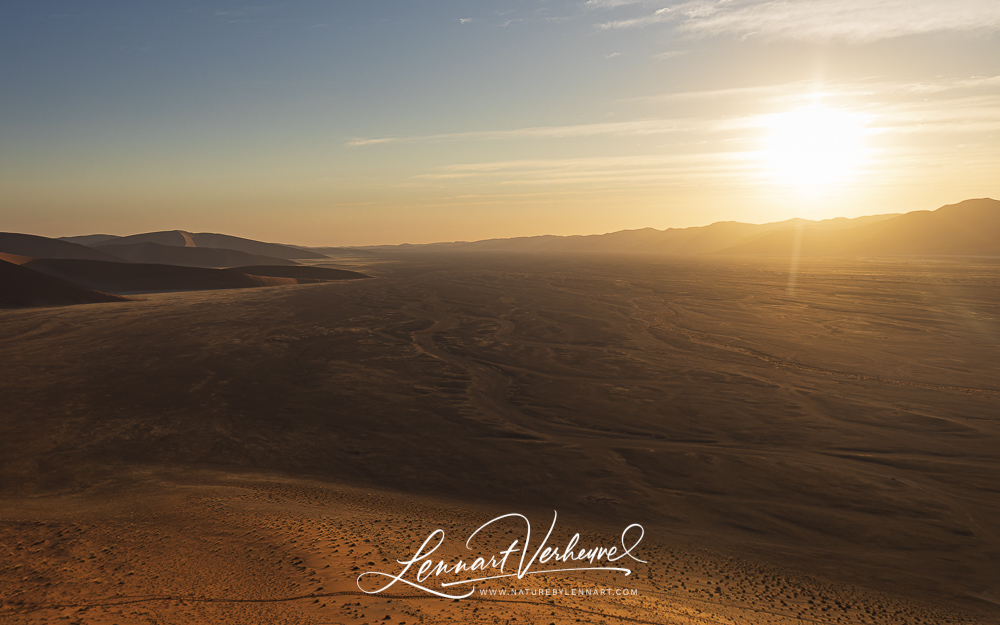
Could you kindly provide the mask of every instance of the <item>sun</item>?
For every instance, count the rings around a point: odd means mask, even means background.
[[[808,106],[768,117],[764,124],[769,128],[761,158],[775,181],[815,191],[826,189],[845,183],[861,171],[868,157],[867,135],[868,131],[865,117],[860,114],[819,104]]]

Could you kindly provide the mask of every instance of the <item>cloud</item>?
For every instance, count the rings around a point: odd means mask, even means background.
[[[352,138],[345,144],[350,147],[359,147],[389,143],[394,143],[406,142],[406,138],[384,137],[386,138]]]
[[[736,87],[730,88],[672,92],[626,99],[625,101],[646,102],[691,101],[702,100],[739,99],[744,102],[755,96],[759,96],[763,99],[772,98],[778,96],[812,94],[816,92],[816,83],[812,81],[797,81],[797,82],[746,87]]]
[[[654,58],[661,60],[663,60],[680,57],[688,54],[690,52],[687,50],[672,50],[658,53],[654,55]]]
[[[475,183],[486,181],[505,186],[522,187],[565,185],[576,187],[582,184],[589,188],[611,185],[616,188],[626,184],[631,188],[646,186],[687,185],[722,176],[733,178],[754,175],[756,166],[745,152],[706,152],[671,156],[657,155],[643,155],[619,157],[597,157],[534,159],[457,164],[441,167],[430,173],[418,175],[417,179],[429,181],[470,182]]]
[[[902,88],[911,93],[937,93],[945,91],[950,91],[968,89],[974,89],[994,87],[1000,87],[1000,76],[984,77],[979,76],[959,79],[945,79],[934,82],[908,83],[904,84]]]
[[[637,4],[641,3],[642,0],[588,0],[582,4],[587,9],[611,9],[619,7]]]
[[[985,136],[984,133],[995,133],[1000,130],[1000,95],[974,95],[963,97],[952,97],[932,100],[883,105],[879,110],[879,130],[901,134],[927,134],[946,133],[954,137],[959,134]]]
[[[603,29],[617,29],[641,27],[659,23],[676,23],[680,30],[700,35],[731,35],[783,39],[833,39],[859,42],[934,32],[957,31],[1000,31],[1000,4],[994,0],[859,0],[691,0],[656,10],[650,14],[600,24]]]
[[[347,144],[352,147],[427,142],[554,140],[583,137],[606,138],[656,136],[656,153],[609,156],[580,156],[580,144],[546,146],[551,158],[530,158],[538,152],[534,143],[518,147],[523,159],[454,163],[425,169],[411,179],[416,186],[441,185],[462,189],[478,189],[486,185],[499,189],[620,190],[679,188],[718,183],[733,184],[761,180],[769,175],[759,153],[775,116],[818,101],[862,119],[874,157],[866,167],[872,181],[890,175],[903,176],[908,162],[913,171],[929,172],[928,165],[962,171],[959,161],[979,170],[993,165],[999,153],[993,138],[1000,129],[1000,76],[945,77],[930,81],[888,81],[877,79],[822,83],[803,81],[728,89],[676,92],[653,97],[667,102],[664,110],[674,109],[674,103],[699,112],[697,116],[558,126],[547,126],[402,137],[356,138]],[[705,110],[727,103],[726,114],[704,115]],[[584,148],[608,153],[599,142]],[[616,150],[637,143],[629,140],[614,145]]]
[[[501,130],[484,130],[409,136],[360,137],[349,139],[344,145],[356,148],[387,144],[546,139],[564,139],[605,136],[646,136],[693,132],[718,132],[754,126],[747,121],[759,117],[749,109],[774,112],[818,101],[876,115],[883,119],[897,119],[893,126],[921,125],[924,131],[939,129],[939,123],[952,127],[961,126],[963,117],[973,127],[986,122],[1000,121],[1000,76],[973,76],[957,78],[942,77],[932,81],[882,81],[875,79],[845,82],[828,82],[802,81],[731,88],[672,92],[627,99],[620,101],[651,104],[689,103],[728,102],[739,103],[730,115],[646,118],[637,120],[556,126],[538,126]]]
[[[601,24],[598,26],[603,29],[619,29],[648,26],[652,24],[675,21],[677,17],[672,8],[662,8],[650,15],[640,17],[614,21]]]
[[[918,95],[927,98],[960,91],[996,93],[1000,85],[1000,76],[973,76],[958,78],[940,77],[932,81],[922,82],[865,80],[845,82],[818,82],[811,80],[730,88],[671,92],[625,99],[622,102],[663,103],[685,101],[737,100],[743,104],[756,103],[770,105],[791,105],[819,99],[830,101],[857,101],[875,98],[888,99],[911,98]]]
[[[402,137],[354,138],[347,141],[347,147],[363,147],[373,145],[393,143],[410,143],[505,140],[513,139],[589,137],[603,135],[649,135],[692,130],[691,124],[683,120],[647,119],[637,121],[584,124],[561,126],[544,126],[495,131],[478,131]]]

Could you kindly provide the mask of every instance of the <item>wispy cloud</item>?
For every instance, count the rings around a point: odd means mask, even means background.
[[[711,103],[739,102],[739,106],[727,115],[707,116],[682,116],[559,126],[538,126],[499,130],[484,130],[409,136],[362,137],[349,139],[344,145],[354,148],[393,144],[505,141],[602,137],[631,137],[691,133],[698,133],[702,140],[721,140],[732,132],[759,127],[759,117],[819,101],[861,113],[878,120],[877,124],[887,132],[923,133],[965,131],[971,132],[995,130],[1000,126],[1000,76],[975,76],[919,82],[870,80],[820,83],[806,81],[723,89],[673,92],[623,100],[634,103],[677,105],[689,110]]]
[[[980,76],[955,79],[939,79],[933,82],[904,83],[902,88],[909,92],[916,93],[938,93],[948,91],[988,88],[993,87],[1000,87],[1000,76]]]
[[[1000,76],[974,76],[957,78],[941,77],[928,81],[888,81],[873,79],[844,82],[819,82],[810,80],[732,88],[670,92],[621,100],[625,102],[653,102],[737,100],[743,105],[754,101],[773,105],[792,104],[804,101],[822,99],[833,101],[874,99],[881,100],[918,96],[929,98],[954,97],[963,93],[980,93],[1000,95]]]
[[[632,188],[638,187],[672,185],[692,185],[704,180],[725,176],[731,180],[756,174],[757,167],[749,153],[733,151],[678,155],[647,155],[616,157],[599,157],[531,159],[449,165],[416,177],[421,180],[456,183],[462,181],[477,183],[486,181],[503,186],[522,187],[561,185],[580,186],[590,188],[627,185]]]
[[[517,139],[590,137],[604,135],[651,135],[690,130],[694,127],[689,120],[646,119],[626,122],[614,122],[557,126],[545,126],[493,131],[476,131],[427,135],[368,138],[352,138],[345,144],[349,147],[361,147],[381,144],[468,141],[484,141]]]
[[[1000,4],[994,0],[858,0],[693,0],[669,6],[641,16],[607,22],[600,25],[604,29],[632,28],[667,22],[676,23],[681,30],[700,35],[730,34],[734,35],[789,39],[837,39],[851,41],[870,41],[901,36],[946,31],[1000,31]],[[599,0],[595,6],[613,8],[626,3],[610,0],[606,3]]]
[[[586,0],[583,4],[584,8],[589,9],[611,9],[623,6],[638,4],[642,3],[642,0]]]
[[[690,52],[687,50],[673,50],[671,51],[666,51],[655,54],[654,58],[661,60],[669,59],[687,55]]]
[[[796,81],[798,82],[764,85],[757,85],[749,87],[736,87],[730,88],[671,92],[628,99],[623,101],[642,102],[696,101],[701,100],[739,99],[744,103],[754,97],[767,98],[772,98],[776,96],[811,94],[816,92],[816,84],[811,81]]]
[[[1000,131],[1000,95],[973,96],[949,98],[945,107],[940,106],[940,100],[931,103],[920,101],[884,106],[881,111],[879,127],[884,131],[902,134],[924,134],[947,133],[958,139],[960,134],[984,137],[983,133],[995,133]]]
[[[914,180],[929,173],[929,163],[938,170],[961,171],[958,161],[980,173],[995,164],[998,151],[992,138],[1000,129],[1000,76],[973,76],[925,81],[887,81],[876,79],[821,84],[805,81],[742,88],[678,92],[657,96],[673,108],[703,111],[736,102],[729,115],[685,117],[559,126],[541,126],[498,131],[478,131],[416,136],[355,139],[347,144],[355,147],[422,142],[563,139],[585,137],[610,139],[634,136],[664,136],[656,153],[609,156],[579,156],[578,146],[545,146],[552,157],[470,162],[448,164],[426,169],[411,178],[413,186],[444,186],[458,190],[505,189],[559,189],[631,193],[636,190],[691,189],[718,183],[732,184],[757,183],[771,176],[760,154],[775,115],[818,101],[863,119],[873,156],[864,169],[869,182],[896,176]],[[591,153],[601,153],[604,143],[593,143]],[[630,140],[616,144],[616,149],[632,145]],[[526,156],[534,152],[534,143],[523,152]]]

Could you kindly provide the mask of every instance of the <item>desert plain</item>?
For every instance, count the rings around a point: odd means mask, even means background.
[[[130,295],[134,301],[0,312],[0,623],[749,623],[988,624],[1000,618],[1000,261],[987,258],[789,258],[422,252],[343,253],[329,264],[370,274],[376,279],[243,289]],[[558,510],[557,538],[575,532],[610,545],[630,523],[645,529],[632,575],[580,572],[483,583],[483,588],[527,590],[527,594],[444,599],[401,586],[375,595],[359,591],[357,576],[367,570],[394,571],[434,529],[442,528],[457,549],[474,528],[499,515],[520,512],[545,527]],[[583,596],[537,593],[537,589],[632,588],[636,593]]]

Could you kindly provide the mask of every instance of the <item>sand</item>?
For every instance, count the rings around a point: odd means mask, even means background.
[[[624,617],[655,623],[991,623],[998,619],[998,495],[998,264],[983,260],[802,260],[792,278],[786,260],[613,257],[407,255],[351,264],[377,280],[213,292],[153,294],[138,302],[0,313],[0,352],[7,374],[0,382],[0,475],[4,491],[1,581],[9,590],[0,613],[25,623],[68,616],[87,622],[447,622],[617,622]],[[554,508],[572,526],[610,536],[632,522],[645,526],[650,565],[619,586],[638,589],[635,598],[519,597],[524,603],[333,595],[353,584],[355,566],[403,557],[431,527],[445,526],[456,536],[499,513],[521,512],[544,521]],[[68,603],[106,603],[116,595],[153,597],[126,606],[60,607]],[[604,583],[583,574],[545,586]]]
[[[140,484],[94,489],[86,494],[19,503],[19,517],[6,512],[0,517],[0,536],[8,550],[0,559],[0,582],[13,590],[0,608],[0,618],[12,623],[72,622],[129,624],[158,622],[293,623],[434,623],[459,622],[514,623],[738,623],[771,624],[852,622],[864,623],[979,623],[980,614],[799,574],[759,562],[647,538],[636,552],[649,564],[635,564],[631,576],[587,571],[482,583],[472,597],[456,602],[398,585],[376,595],[359,591],[358,574],[367,571],[399,572],[397,560],[411,557],[415,544],[437,528],[462,539],[498,511],[464,504],[294,479],[202,473],[144,475]],[[597,526],[572,517],[561,521],[591,541],[613,544],[615,538]],[[542,512],[531,517],[544,529],[547,517]],[[448,550],[448,556],[461,556],[461,547]]]

